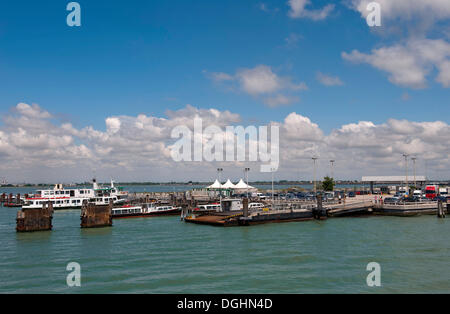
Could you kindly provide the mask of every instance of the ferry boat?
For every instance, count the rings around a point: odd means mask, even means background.
[[[144,205],[138,206],[127,205],[119,208],[112,208],[112,218],[122,218],[143,217],[163,216],[172,215],[179,215],[181,212],[181,207],[177,207],[166,205],[161,206],[157,206],[153,204],[142,204]]]
[[[21,208],[25,209],[42,208],[43,204],[50,202],[52,203],[54,210],[71,209],[80,209],[82,206],[84,201],[91,201],[97,205],[109,204],[110,200],[112,200],[114,204],[121,204],[125,202],[128,193],[123,191],[119,188],[115,188],[113,180],[110,187],[100,188],[94,178],[93,180],[93,188],[69,189],[63,188],[62,184],[56,184],[54,188],[49,190],[38,190],[35,194],[24,199],[24,204]]]

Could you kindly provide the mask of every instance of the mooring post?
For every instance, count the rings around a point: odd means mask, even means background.
[[[105,227],[112,226],[112,212],[113,204],[112,199],[108,205],[97,205],[84,201],[82,207],[80,219],[81,219],[81,228],[88,228]]]
[[[439,200],[438,203],[438,218],[445,218],[445,213],[443,204],[442,200]]]
[[[243,215],[244,217],[248,217],[249,212],[248,211],[249,200],[248,198],[244,198],[243,201]]]
[[[19,232],[47,231],[52,229],[53,206],[51,202],[47,202],[42,205],[42,209],[38,208],[30,209],[22,209],[17,212],[16,227],[16,231]]]

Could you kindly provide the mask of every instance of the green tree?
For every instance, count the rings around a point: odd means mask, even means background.
[[[332,191],[334,190],[334,186],[335,184],[334,179],[327,176],[326,176],[323,181],[322,183],[322,187],[324,191]]]

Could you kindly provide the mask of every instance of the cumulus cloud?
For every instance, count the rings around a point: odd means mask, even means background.
[[[273,97],[269,97],[264,100],[264,103],[269,106],[269,107],[274,108],[291,104],[300,100],[298,97],[290,97],[279,94]]]
[[[383,19],[397,21],[401,20],[406,21],[412,21],[427,20],[431,22],[436,22],[440,20],[444,20],[450,18],[450,2],[446,0],[394,0],[376,0],[380,5]],[[351,7],[361,13],[362,17],[366,18],[370,12],[367,9],[367,5],[374,1],[370,0],[351,0],[350,3]]]
[[[354,50],[350,53],[342,52],[342,58],[355,63],[366,63],[389,74],[388,80],[396,85],[418,89],[427,87],[427,77],[436,69],[438,74],[435,80],[446,88],[450,87],[450,43],[441,39],[411,39],[405,44],[398,44],[391,46],[374,49],[369,53],[364,53]]]
[[[336,76],[333,76],[319,72],[317,72],[316,77],[317,80],[322,84],[326,86],[340,86],[344,85],[344,84],[340,78]]]
[[[135,116],[111,116],[105,118],[106,131],[98,130],[91,126],[77,128],[69,123],[59,124],[51,119],[51,114],[39,114],[33,118],[35,123],[27,125],[15,124],[14,120],[29,118],[30,109],[22,104],[15,107],[17,115],[4,117],[4,123],[0,129],[0,169],[10,182],[22,180],[37,181],[88,180],[95,170],[107,179],[111,176],[125,180],[145,181],[178,180],[206,180],[214,176],[217,164],[213,162],[173,162],[170,150],[175,140],[171,138],[171,132],[175,126],[185,125],[192,130],[194,118],[203,118],[203,129],[214,124],[225,131],[226,126],[239,124],[242,118],[236,113],[214,109],[200,109],[190,105],[175,111],[167,111],[165,118],[142,114]],[[450,126],[443,121],[423,122],[391,119],[379,125],[368,120],[343,125],[326,135],[319,125],[306,116],[293,112],[280,122],[272,121],[268,123],[278,125],[280,130],[280,167],[276,177],[292,179],[310,179],[312,174],[311,156],[319,156],[319,175],[326,175],[328,159],[336,159],[336,175],[341,178],[356,178],[371,174],[403,174],[401,154],[406,153],[417,156],[423,161],[418,172],[424,175],[423,164],[427,160],[429,173],[447,177],[450,164],[450,144],[447,138],[450,131]],[[244,162],[223,162],[219,165],[240,176],[242,167],[251,164]],[[256,171],[252,174],[254,179],[271,179]],[[46,112],[37,106],[33,107],[38,112]],[[253,163],[251,169],[258,169],[259,165]]]
[[[387,72],[389,81],[397,85],[417,89],[426,88],[428,81],[428,77],[436,71],[437,75],[434,80],[446,88],[450,87],[450,56],[449,52],[450,44],[444,34],[450,18],[450,1],[444,0],[378,0],[381,10],[382,28],[373,28],[374,32],[381,35],[384,39],[393,38],[397,39],[397,43],[393,45],[380,44],[368,54],[357,50],[341,53],[344,59],[357,63],[366,63],[382,71]],[[354,10],[360,13],[365,20],[369,12],[367,6],[372,0],[350,0],[345,2]]]
[[[290,97],[284,94],[280,94],[280,92],[296,92],[309,89],[304,82],[295,83],[290,77],[285,76],[281,76],[274,72],[270,66],[264,65],[259,65],[253,68],[242,68],[236,71],[236,73],[232,75],[221,72],[217,72],[207,75],[217,82],[232,82],[237,84],[240,90],[254,97],[264,97],[266,98],[262,101],[272,107],[276,107],[278,105],[286,105],[298,100],[298,97]]]
[[[312,5],[310,0],[289,0],[288,3],[290,10],[288,14],[291,18],[308,18],[316,21],[324,19],[328,17],[330,13],[334,10],[335,6],[334,4],[329,4],[320,9],[314,10],[309,9],[305,7]]]

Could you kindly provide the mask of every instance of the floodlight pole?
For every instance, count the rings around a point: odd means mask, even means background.
[[[408,178],[408,159],[409,155],[405,153],[406,154],[403,154],[404,159],[405,157],[405,178],[406,188],[405,192],[409,197],[409,193]]]
[[[219,189],[219,195],[220,209],[221,207],[221,198],[222,188],[221,177],[221,173],[223,170],[223,168],[218,168],[217,170],[218,174],[218,178],[220,186]]]
[[[316,162],[318,158],[316,157],[312,157],[312,159],[314,163],[314,184],[313,186],[315,197],[317,193],[316,180]]]
[[[246,178],[246,182],[247,184],[246,188],[247,200],[248,198],[248,173],[250,170],[250,168],[245,168],[244,170]]]

